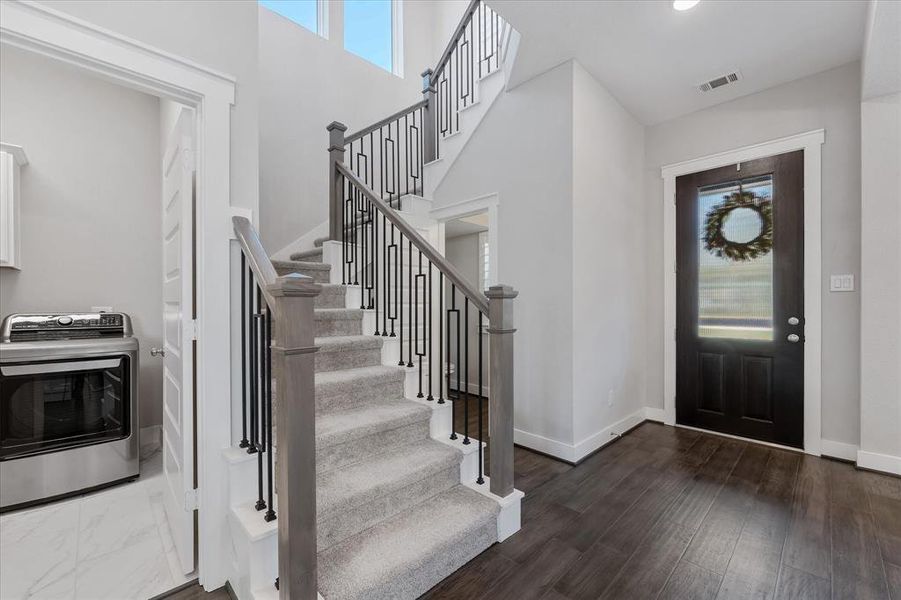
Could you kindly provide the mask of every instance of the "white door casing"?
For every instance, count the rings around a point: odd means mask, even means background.
[[[165,481],[164,504],[179,562],[184,573],[194,571],[194,518],[196,507],[194,460],[194,365],[193,220],[194,198],[193,188],[194,162],[192,147],[193,118],[190,110],[183,106],[173,129],[165,141],[163,160],[162,236],[163,264],[163,410],[163,469]]]
[[[661,167],[661,176],[664,180],[663,191],[664,329],[664,378],[663,419],[666,424],[675,426],[676,354],[675,334],[676,320],[676,301],[675,180],[678,176],[797,150],[804,150],[804,317],[805,321],[804,392],[804,451],[809,454],[821,455],[821,364],[822,348],[821,325],[821,300],[822,280],[821,269],[821,147],[825,140],[825,131],[820,129]]]

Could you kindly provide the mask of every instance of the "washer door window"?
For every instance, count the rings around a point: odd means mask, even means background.
[[[128,357],[116,356],[98,359],[7,365],[0,368],[0,460],[7,460],[25,455],[124,438],[129,435],[128,392]]]

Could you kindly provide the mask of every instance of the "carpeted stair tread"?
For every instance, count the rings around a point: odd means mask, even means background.
[[[367,335],[355,335],[353,336],[330,336],[318,337],[314,339],[314,344],[320,348],[318,353],[329,352],[338,352],[359,349],[364,349],[381,348],[383,341],[381,336]]]
[[[316,426],[317,449],[344,443],[380,432],[387,432],[411,423],[428,420],[431,415],[431,409],[418,403],[408,400],[399,399],[355,409],[337,411],[323,414],[317,417]]]
[[[321,238],[316,238],[314,241],[314,247],[318,248],[323,246],[324,242],[329,240],[331,238],[327,237],[319,237]]]
[[[319,320],[349,320],[362,319],[362,309],[356,308],[316,308],[314,311],[314,319]]]
[[[403,370],[399,367],[378,365],[323,373],[315,373],[315,383],[317,387],[321,385],[331,385],[339,383],[358,382],[363,384],[374,383],[378,380],[390,381],[397,380],[402,380],[404,376]]]
[[[274,267],[278,270],[290,269],[293,268],[301,270],[320,271],[330,271],[331,265],[319,262],[301,261],[297,261],[291,260],[287,261],[279,260],[273,260],[272,263]]]
[[[326,600],[347,600],[414,599],[493,544],[497,540],[496,518],[498,511],[497,504],[465,486],[457,485],[350,538],[320,553],[318,557],[319,591]]]
[[[315,370],[319,372],[342,370],[360,367],[380,365],[382,361],[382,346],[384,342],[381,336],[367,335],[328,335],[314,338],[314,343],[319,349],[314,358]]]
[[[322,262],[323,253],[323,249],[320,247],[309,250],[294,253],[290,255],[290,261]]]
[[[321,521],[366,505],[385,495],[459,465],[463,454],[449,446],[431,439],[425,439],[345,467],[317,475],[317,518]]]

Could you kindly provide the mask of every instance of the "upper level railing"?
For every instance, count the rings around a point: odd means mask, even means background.
[[[476,81],[500,68],[510,29],[502,17],[481,0],[472,0],[466,10],[434,69],[430,68],[423,73],[423,99],[371,125],[346,136],[346,127],[337,122],[329,125],[331,163],[330,173],[335,174],[334,165],[341,161],[372,190],[394,208],[403,195],[422,194],[425,164],[442,157],[442,140],[459,131],[459,112],[476,102]],[[339,195],[333,184],[330,193],[330,239],[339,239],[340,233],[337,229]]]
[[[472,0],[459,23],[434,69],[427,69],[423,74],[423,93],[429,103],[427,128],[436,134],[426,139],[426,162],[441,157],[441,140],[459,131],[459,112],[477,100],[475,93],[475,83],[501,66],[502,52],[510,29],[502,17],[481,0]]]
[[[315,411],[314,378],[314,301],[322,289],[308,277],[297,273],[279,277],[249,220],[242,217],[233,217],[234,233],[241,249],[240,267],[241,295],[242,439],[239,445],[257,457],[257,510],[264,511],[265,521],[278,520],[278,563],[280,598],[317,598]],[[276,472],[273,472],[273,407],[278,431]],[[274,488],[278,490],[278,514],[274,504]],[[277,402],[273,402],[273,387],[278,392]]]

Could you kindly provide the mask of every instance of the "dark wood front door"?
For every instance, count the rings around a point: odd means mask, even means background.
[[[803,150],[680,177],[676,179],[677,275],[677,331],[676,404],[677,423],[803,448]]]

